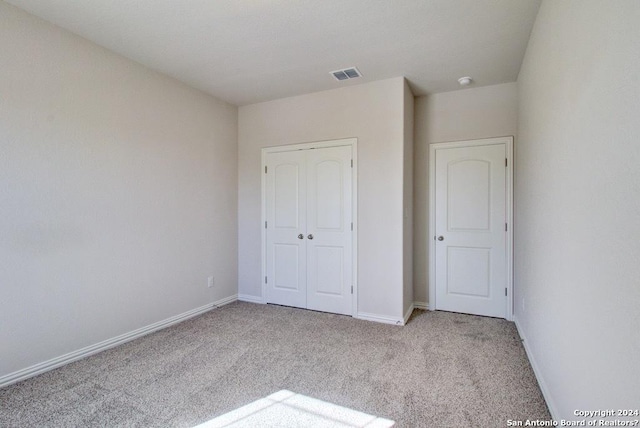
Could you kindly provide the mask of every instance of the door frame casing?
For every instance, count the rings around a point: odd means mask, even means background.
[[[436,228],[435,223],[435,189],[436,167],[435,158],[436,150],[446,148],[458,148],[497,145],[505,145],[505,154],[507,161],[505,195],[507,228],[506,235],[506,281],[507,295],[505,313],[505,319],[512,321],[513,317],[513,199],[513,136],[446,142],[430,144],[429,153],[429,232],[427,237],[429,244],[428,276],[429,280],[428,288],[429,304],[429,310],[436,310],[435,245]]]
[[[266,175],[265,171],[267,155],[272,153],[336,147],[345,146],[350,146],[353,165],[351,169],[352,177],[352,215],[353,229],[351,234],[352,244],[352,283],[353,289],[351,309],[351,316],[356,317],[357,315],[358,290],[357,273],[357,241],[358,226],[357,205],[357,138],[343,138],[345,139],[328,140],[267,147],[261,149],[261,257],[262,303],[267,303],[267,284],[265,281],[267,274],[267,250],[266,229],[265,225],[267,220],[266,199]]]

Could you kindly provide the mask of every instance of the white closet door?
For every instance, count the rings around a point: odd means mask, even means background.
[[[351,283],[352,279],[352,234],[351,230],[352,206],[351,146],[338,147],[307,150],[307,293],[307,308],[316,310],[342,314],[352,314],[352,305]]]
[[[506,147],[503,143],[493,145],[436,149],[435,154],[435,249],[436,309],[505,318],[506,313],[506,218],[506,169],[505,165]]]
[[[267,229],[266,240],[267,302],[305,308],[307,303],[306,278],[307,273],[306,222],[306,157],[303,151],[269,153],[267,157],[266,196]]]
[[[335,147],[268,153],[266,157],[266,213],[267,217],[266,244],[267,302],[340,314],[352,314],[352,279],[353,275],[352,248],[352,189],[351,146]]]

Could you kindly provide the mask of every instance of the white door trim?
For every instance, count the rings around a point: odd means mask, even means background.
[[[507,219],[506,254],[507,303],[505,312],[507,320],[513,321],[513,195],[513,136],[438,143],[431,144],[429,152],[429,233],[427,237],[429,244],[429,283],[428,287],[429,305],[429,310],[436,310],[435,265],[435,244],[434,237],[436,236],[435,223],[435,150],[443,148],[453,148],[495,145],[505,145],[507,162],[506,173],[506,215]]]
[[[261,302],[266,304],[267,285],[265,281],[267,273],[266,229],[265,226],[267,220],[266,203],[266,176],[265,171],[267,154],[271,153],[343,146],[350,146],[353,161],[352,172],[352,219],[353,223],[352,240],[352,283],[353,287],[352,306],[352,317],[357,315],[358,290],[357,283],[357,241],[358,243],[357,234],[358,229],[357,200],[357,138],[348,138],[344,139],[332,140],[268,147],[262,149],[261,158],[261,259],[261,269],[262,291]]]

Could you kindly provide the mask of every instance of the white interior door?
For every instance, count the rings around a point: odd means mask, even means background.
[[[267,154],[266,199],[267,230],[266,237],[266,258],[267,302],[298,307],[306,307],[306,266],[307,262],[306,231],[306,157],[303,151],[271,153]]]
[[[351,146],[309,150],[307,154],[307,259],[307,308],[322,311],[343,314],[351,314],[352,298],[351,289],[352,267],[352,235],[351,231],[352,203]]]
[[[506,144],[493,144],[468,147],[440,148],[435,150],[435,258],[435,309],[505,318],[506,312],[507,269],[506,194]]]
[[[265,202],[266,206],[266,302],[343,314],[351,314],[352,300],[352,203],[351,146],[334,147],[267,153],[266,160]]]

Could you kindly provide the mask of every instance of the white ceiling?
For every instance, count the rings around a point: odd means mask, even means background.
[[[516,81],[540,0],[187,0],[6,0],[10,3],[118,53],[236,105],[242,105],[404,75],[409,81],[416,96],[459,89],[457,78],[468,75],[473,77],[475,87]],[[357,66],[364,77],[343,82],[335,81],[329,71]]]

